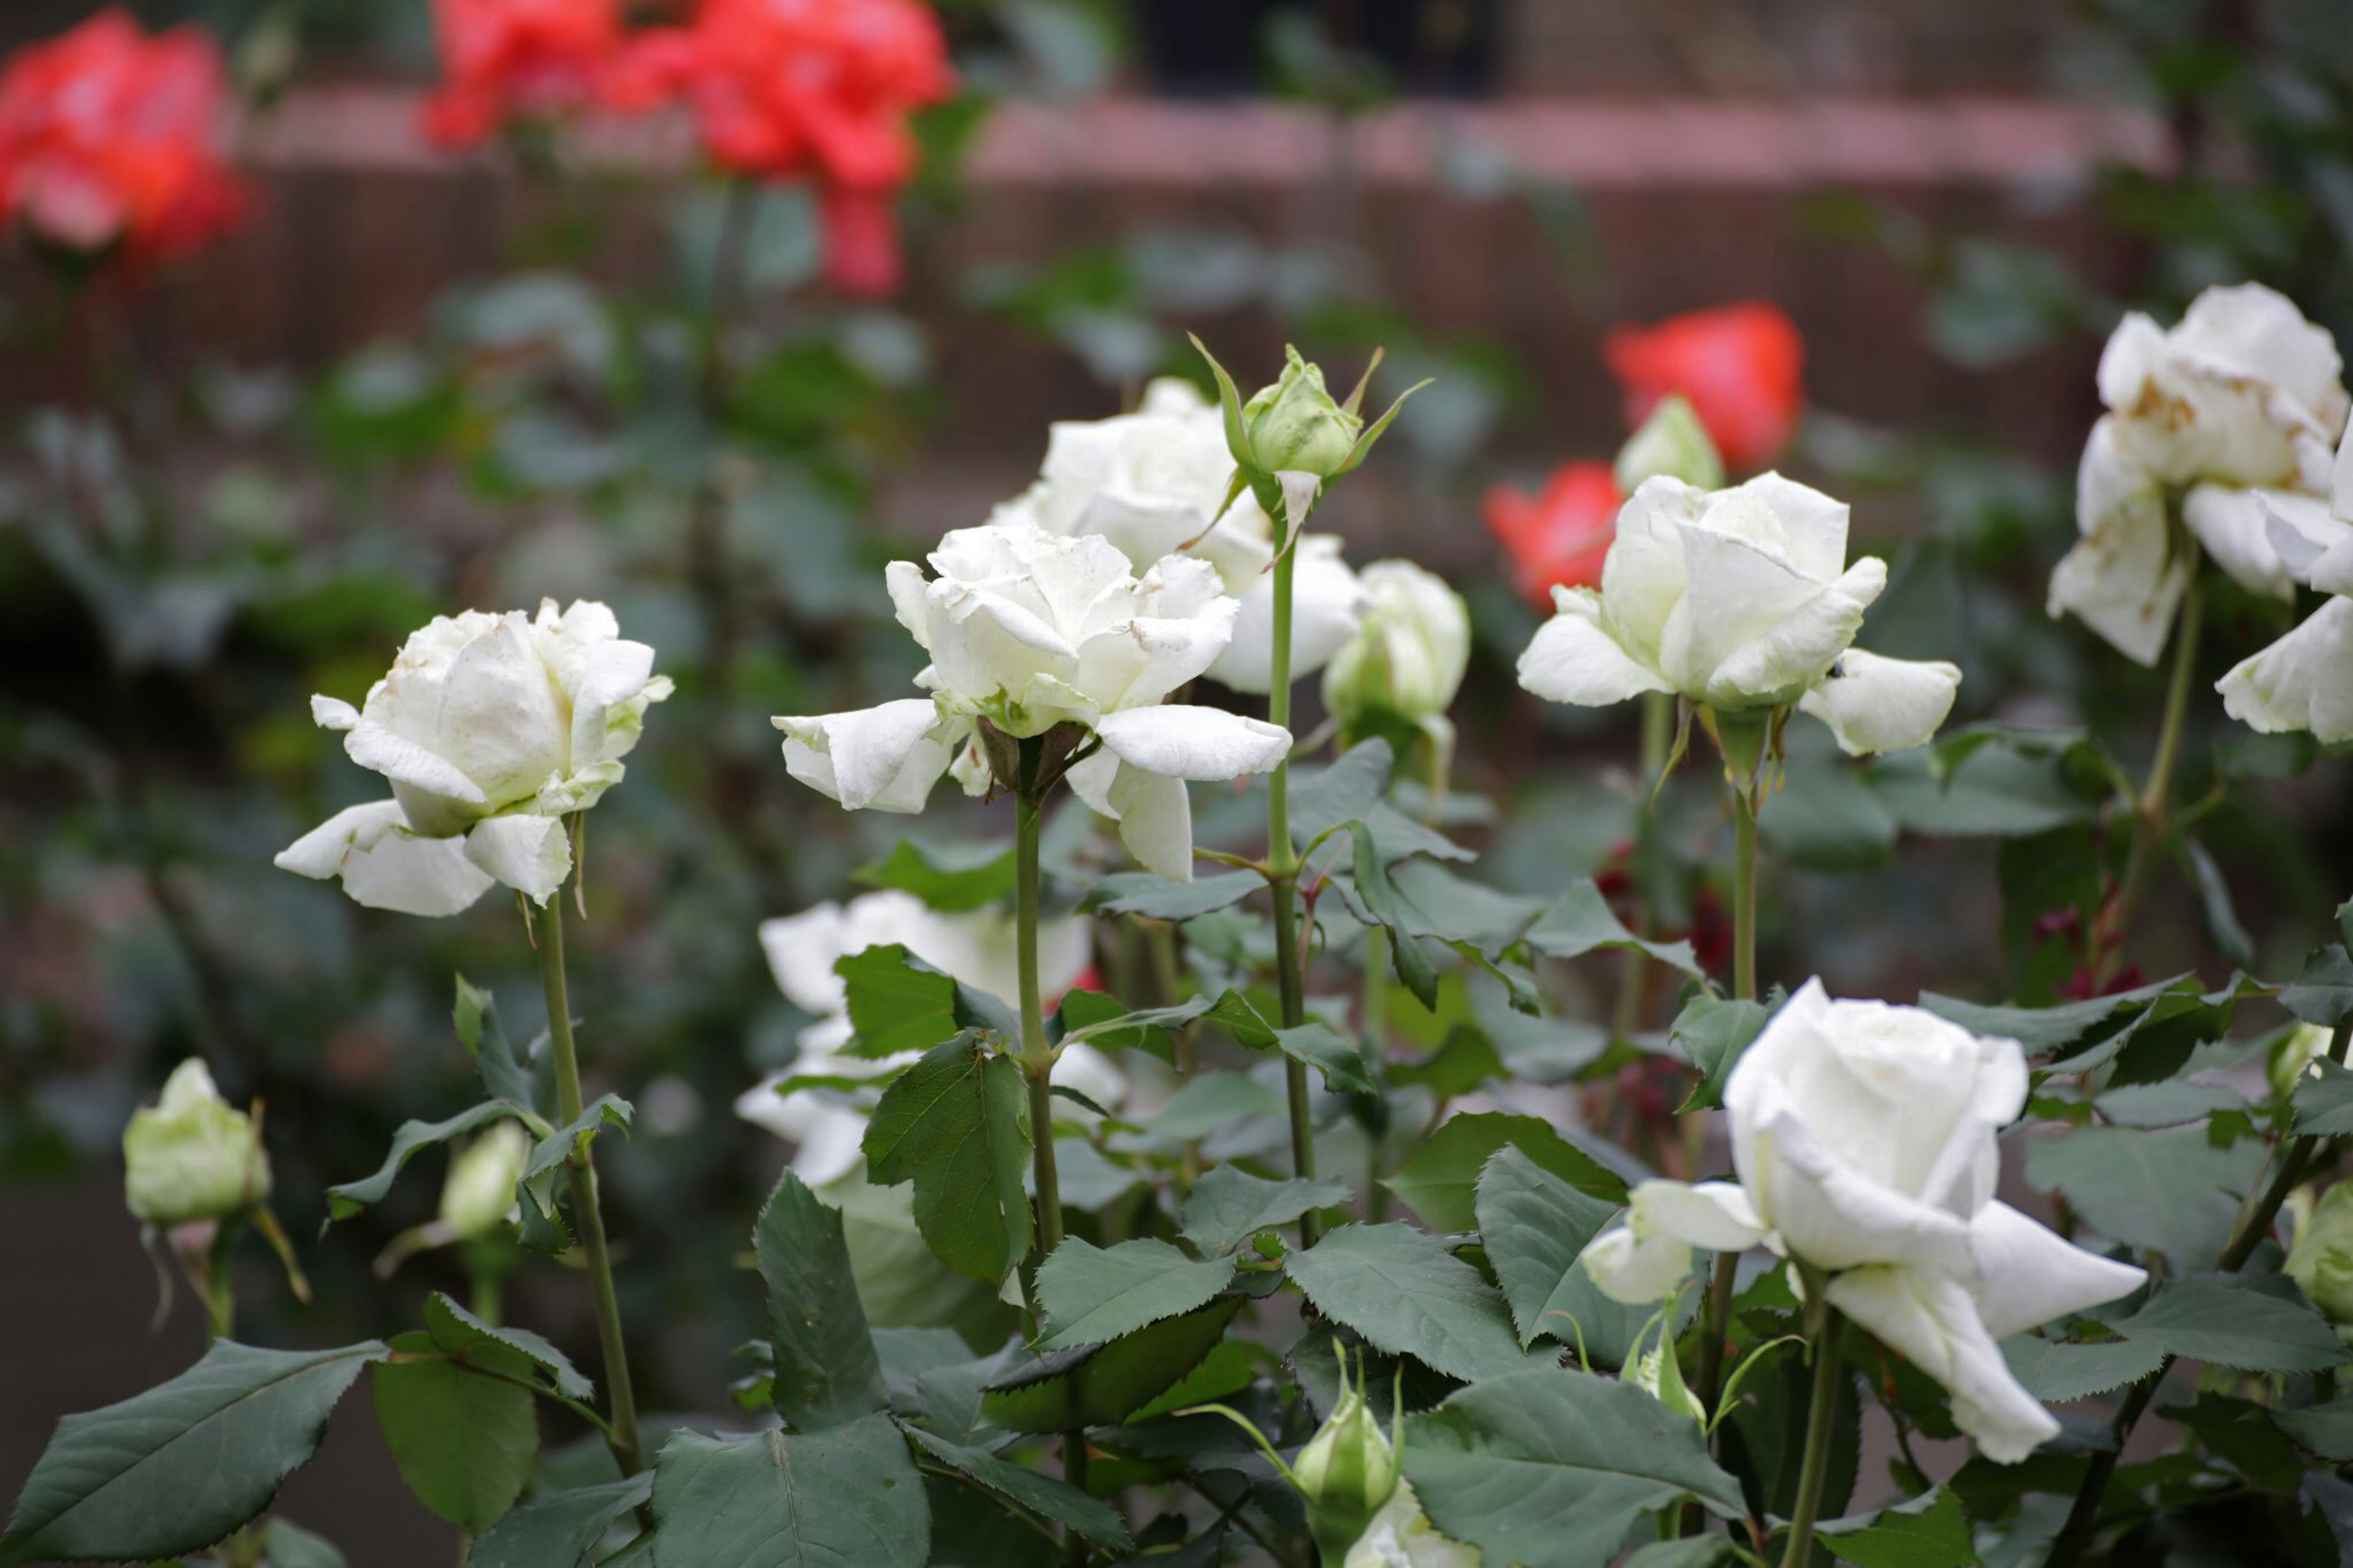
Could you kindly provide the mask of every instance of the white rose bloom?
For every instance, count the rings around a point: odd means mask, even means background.
[[[2022,1111],[2029,1086],[2024,1054],[2014,1040],[1980,1037],[1920,1009],[1868,1002],[1832,1002],[1813,980],[1788,1001],[1736,1065],[1725,1092],[1737,1184],[1641,1183],[1631,1195],[1628,1223],[1596,1238],[1584,1254],[1588,1274],[1613,1299],[1639,1305],[1670,1297],[1691,1270],[1693,1247],[1729,1252],[1761,1243],[1830,1274],[1828,1303],[1914,1362],[1952,1393],[1957,1423],[1998,1463],[2018,1462],[2060,1428],[2010,1374],[1997,1342],[2004,1337],[2125,1295],[2145,1282],[2144,1271],[2084,1251],[1994,1197],[1998,1131]]]
[[[2262,732],[2308,731],[2327,744],[2353,739],[2353,430],[2348,431],[2337,460],[2331,515],[2316,520],[2316,505],[2298,498],[2264,497],[2269,540],[2285,569],[2296,580],[2332,595],[2306,620],[2280,639],[2238,664],[2216,685],[2229,714]]]
[[[2048,597],[2051,615],[2074,614],[2127,657],[2151,666],[2162,651],[2191,570],[2167,533],[2167,494],[2180,495],[2182,522],[2223,571],[2252,591],[2284,599],[2293,596],[2293,568],[2275,543],[2274,515],[2291,518],[2293,531],[2322,542],[2341,531],[2321,501],[2330,483],[2330,450],[2346,424],[2348,401],[2337,352],[2326,331],[2306,321],[2289,300],[2259,284],[2206,290],[2169,332],[2139,313],[2128,314],[2109,339],[2097,373],[2100,395],[2108,410],[2093,430],[2077,476],[2077,521],[2082,538],[2054,571]]]
[[[984,912],[941,914],[905,891],[881,890],[761,923],[758,935],[779,988],[795,1005],[817,1017],[798,1037],[799,1055],[788,1071],[772,1074],[736,1100],[738,1114],[797,1146],[792,1167],[812,1186],[823,1186],[856,1167],[873,1098],[845,1090],[807,1089],[779,1095],[777,1084],[793,1076],[876,1077],[912,1062],[917,1052],[868,1059],[841,1054],[851,1037],[845,986],[835,967],[840,959],[872,947],[899,944],[922,962],[991,995],[1008,1000],[1018,994],[1015,923],[1009,915]],[[1064,916],[1039,921],[1039,979],[1049,998],[1068,990],[1086,973],[1092,957],[1088,922]],[[1106,1106],[1125,1096],[1125,1078],[1100,1053],[1080,1043],[1063,1048],[1053,1079]]]
[[[1482,1552],[1440,1533],[1427,1518],[1409,1482],[1400,1479],[1388,1502],[1381,1507],[1345,1557],[1344,1568],[1481,1568]]]
[[[1121,552],[1099,536],[1062,538],[1023,524],[951,531],[929,558],[934,576],[913,563],[893,563],[887,578],[898,617],[934,660],[916,680],[934,695],[850,713],[776,719],[791,774],[850,808],[916,813],[952,763],[968,793],[979,793],[987,779],[967,756],[982,719],[1010,737],[1037,737],[1063,723],[1085,727],[1102,748],[1069,771],[1070,784],[1099,812],[1118,824],[1123,840],[1140,863],[1169,879],[1190,879],[1192,837],[1187,780],[1226,780],[1273,769],[1290,749],[1290,735],[1279,727],[1208,707],[1166,704],[1166,697],[1202,673],[1229,642],[1238,607],[1206,561],[1165,557],[1138,578]]]
[[[1406,560],[1374,563],[1361,575],[1372,605],[1361,630],[1326,667],[1324,686],[1326,708],[1345,717],[1378,708],[1415,721],[1442,717],[1451,706],[1467,672],[1471,651],[1471,626],[1467,605],[1443,580]]]
[[[276,857],[278,867],[318,879],[339,877],[348,895],[364,905],[423,915],[457,914],[499,881],[543,904],[571,872],[566,816],[591,807],[625,773],[622,758],[638,743],[647,706],[670,695],[670,681],[652,674],[653,649],[623,638],[608,607],[583,600],[560,612],[551,599],[532,618],[521,611],[439,617],[411,637],[360,708],[327,696],[312,697],[312,716],[322,727],[343,732],[349,756],[391,780],[394,799],[346,809]]]
[[[1795,704],[1831,726],[1842,748],[1853,755],[1925,743],[1947,714],[1961,675],[1950,663],[1895,660],[1851,651],[1864,613],[1886,585],[1886,564],[1873,556],[1846,564],[1849,509],[1842,502],[1774,473],[1729,489],[1704,492],[1667,476],[1646,480],[1621,510],[1599,589],[1555,588],[1556,616],[1539,631],[1519,662],[1520,684],[1541,698],[1588,706],[1610,705],[1647,692],[1673,692],[1719,711]]]
[[[1054,423],[1041,475],[1028,491],[995,510],[992,524],[1030,523],[1060,536],[1101,535],[1141,571],[1167,555],[1183,551],[1208,561],[1241,607],[1231,643],[1205,673],[1234,690],[1265,695],[1271,687],[1273,523],[1247,489],[1218,518],[1236,472],[1219,408],[1187,381],[1167,377],[1151,383],[1137,413],[1095,421]],[[1355,632],[1368,600],[1341,555],[1342,541],[1334,535],[1305,535],[1294,564],[1292,672],[1294,680],[1321,668]]]

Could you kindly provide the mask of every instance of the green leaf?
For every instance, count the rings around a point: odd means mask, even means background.
[[[575,1568],[602,1540],[615,1522],[650,1499],[653,1478],[649,1472],[618,1481],[555,1493],[515,1508],[473,1544],[466,1568]]]
[[[1320,1312],[1354,1331],[1377,1349],[1412,1357],[1451,1377],[1467,1381],[1516,1371],[1529,1364],[1503,1301],[1475,1269],[1452,1255],[1437,1238],[1402,1222],[1343,1226],[1327,1234],[1312,1248],[1290,1254],[1285,1264],[1291,1278]]]
[[[839,1426],[885,1408],[887,1403],[879,1359],[855,1280],[840,1212],[821,1203],[796,1173],[786,1170],[758,1216],[753,1237],[755,1258],[768,1293],[774,1366],[772,1402],[787,1425],[804,1433]]]
[[[2211,853],[2199,841],[2185,836],[2178,841],[2180,853],[2187,862],[2200,899],[2208,931],[2217,951],[2232,963],[2243,969],[2255,963],[2254,943],[2236,914],[2227,881]]]
[[[2133,1247],[2161,1250],[2180,1268],[2210,1265],[2225,1246],[2263,1154],[2260,1141],[2249,1141],[2226,1149],[2214,1149],[2200,1128],[2164,1132],[2087,1125],[2059,1138],[2029,1142],[2024,1174],[2036,1193],[2062,1193],[2083,1222],[2100,1234]]]
[[[1481,1172],[1494,1152],[1508,1145],[1518,1147],[1536,1163],[1579,1190],[1616,1205],[1626,1201],[1625,1181],[1564,1140],[1550,1125],[1537,1118],[1491,1112],[1454,1116],[1444,1121],[1384,1184],[1434,1231],[1464,1232],[1476,1224],[1474,1194]]]
[[[1414,926],[1406,921],[1399,898],[1379,857],[1377,842],[1369,833],[1356,831],[1354,890],[1368,919],[1389,929],[1391,964],[1398,978],[1426,1008],[1437,1006],[1437,973],[1427,953],[1423,951]]]
[[[913,1181],[915,1222],[936,1258],[959,1273],[992,1283],[999,1281],[1029,1246],[1031,1216],[1022,1178],[1030,1145],[1025,1081],[1017,1063],[987,1048],[976,1036],[966,1035],[931,1048],[886,1089],[871,1120],[863,1143],[872,1182],[887,1185]]]
[[[1438,1049],[1420,1061],[1389,1061],[1388,1078],[1397,1087],[1424,1087],[1441,1099],[1454,1099],[1472,1092],[1488,1081],[1508,1076],[1508,1070],[1493,1040],[1484,1030],[1468,1025],[1451,1029]]]
[[[372,1176],[357,1181],[327,1188],[331,1220],[346,1219],[385,1198],[401,1169],[418,1151],[438,1144],[502,1118],[530,1120],[522,1106],[501,1100],[480,1103],[440,1122],[406,1121],[396,1131],[386,1159]]]
[[[461,1359],[482,1345],[492,1344],[522,1358],[546,1373],[554,1389],[566,1397],[585,1402],[594,1396],[594,1384],[552,1343],[531,1330],[487,1324],[445,1294],[437,1292],[428,1298],[424,1313],[426,1328],[438,1349]]]
[[[2353,1009],[2353,960],[2344,947],[2331,944],[2310,954],[2296,980],[2281,990],[2280,1005],[2305,1022],[2334,1029]]]
[[[1199,878],[1190,882],[1178,883],[1147,872],[1115,873],[1098,879],[1081,904],[1089,912],[1113,915],[1126,914],[1170,921],[1185,921],[1233,906],[1265,886],[1264,879],[1254,871],[1240,870]]]
[[[1577,1331],[1570,1321],[1577,1295],[1572,1285],[1577,1255],[1618,1210],[1618,1205],[1582,1192],[1542,1166],[1519,1147],[1507,1145],[1495,1152],[1483,1165],[1476,1185],[1475,1212],[1482,1240],[1525,1347],[1545,1333],[1566,1344],[1575,1344]]]
[[[1290,786],[1290,812],[1295,838],[1303,845],[1351,823],[1359,826],[1358,839],[1370,837],[1377,863],[1385,868],[1417,855],[1466,863],[1475,858],[1473,853],[1388,805],[1386,794],[1393,769],[1393,753],[1387,741],[1373,739],[1359,742],[1329,765],[1319,769],[1293,768]]]
[[[1701,1535],[1678,1540],[1652,1542],[1639,1548],[1626,1559],[1621,1568],[1720,1568],[1744,1561],[1734,1542],[1725,1536]]]
[[[963,1479],[1008,1503],[1030,1519],[1069,1530],[1107,1552],[1132,1552],[1135,1545],[1117,1510],[1062,1481],[1005,1460],[983,1449],[952,1443],[919,1427],[907,1426],[904,1433],[922,1450]]]
[[[834,965],[843,981],[854,1037],[844,1048],[848,1055],[876,1059],[906,1051],[928,1051],[956,1036],[965,1026],[960,1016],[959,986],[952,977],[914,961],[903,946],[892,943],[845,956]]]
[[[582,1145],[607,1125],[626,1131],[633,1124],[634,1109],[628,1100],[608,1093],[586,1106],[572,1121],[536,1142],[527,1158],[518,1191],[530,1201],[524,1205],[551,1219],[556,1215],[558,1202],[554,1190],[557,1173]]]
[[[1703,1075],[1677,1111],[1683,1112],[1723,1106],[1722,1092],[1735,1064],[1765,1027],[1773,1009],[1758,1002],[1718,999],[1701,994],[1688,1002],[1671,1026],[1671,1041]]]
[[[657,1459],[653,1494],[660,1562],[702,1568],[924,1568],[930,1552],[930,1517],[923,1485],[900,1431],[889,1417],[878,1414],[821,1433],[787,1435],[777,1431],[726,1440],[681,1430],[665,1445]]]
[[[1318,1021],[1274,1031],[1273,1043],[1286,1056],[1316,1069],[1328,1089],[1374,1095],[1379,1090],[1366,1072],[1358,1046]]]
[[[2226,1085],[2176,1080],[2133,1084],[2097,1095],[2093,1103],[2102,1118],[2111,1123],[2126,1127],[2162,1128],[2203,1121],[2218,1112],[2247,1110],[2248,1103],[2243,1094]]]
[[[2353,1462],[2353,1394],[2319,1405],[2297,1409],[2274,1411],[2273,1420],[2285,1435],[2314,1455],[2335,1463]]]
[[[1158,1321],[1192,1311],[1212,1300],[1231,1280],[1235,1265],[1229,1257],[1196,1261],[1166,1241],[1141,1237],[1102,1249],[1077,1237],[1063,1241],[1038,1268],[1036,1285],[1046,1330],[1037,1347],[1049,1352],[1115,1341]]]
[[[1591,878],[1577,882],[1545,911],[1525,939],[1540,954],[1558,959],[1573,959],[1603,948],[1638,951],[1662,963],[1695,978],[1704,978],[1689,941],[1663,943],[1645,941],[1626,928],[1609,909],[1606,899]]]
[[[0,1564],[43,1559],[144,1561],[175,1556],[207,1547],[264,1510],[288,1475],[313,1455],[331,1411],[363,1367],[384,1357],[387,1347],[376,1341],[321,1352],[272,1352],[224,1340],[216,1342],[198,1363],[173,1380],[111,1406],[65,1417],[23,1487],[0,1546]]]
[[[2298,1080],[2292,1098],[2295,1132],[2305,1135],[2337,1136],[2353,1133],[2353,1072],[2325,1057],[2314,1062],[2316,1072]]]
[[[2306,1303],[2262,1289],[2240,1276],[2213,1274],[2185,1278],[2162,1287],[2137,1313],[2110,1326],[2127,1340],[2152,1345],[2167,1353],[2247,1372],[2286,1373],[2316,1372],[2346,1363],[2353,1355],[2325,1320]]]
[[[2072,1343],[2022,1333],[2001,1342],[2000,1348],[2012,1374],[2037,1400],[2046,1404],[2062,1404],[2124,1388],[2162,1365],[2164,1351],[2149,1342],[2121,1339],[2090,1343]]]
[[[1282,1088],[1240,1073],[1211,1070],[1196,1073],[1147,1123],[1154,1133],[1173,1142],[1198,1138],[1228,1129],[1250,1117],[1283,1115],[1287,1106]]]
[[[1824,1545],[1838,1558],[1863,1568],[1968,1568],[1979,1561],[1974,1546],[1969,1523],[1958,1495],[1941,1486],[1926,1495],[1864,1515],[1820,1523],[1818,1533]]]
[[[539,1438],[533,1395],[528,1389],[428,1353],[424,1360],[387,1360],[374,1366],[372,1386],[378,1424],[404,1481],[425,1507],[470,1533],[480,1534],[501,1519],[519,1498],[536,1464]],[[485,1343],[470,1352],[469,1362],[514,1375],[530,1363],[495,1345]],[[396,1354],[431,1349],[430,1336],[413,1334],[395,1342]]]
[[[1182,1212],[1181,1234],[1205,1252],[1227,1253],[1267,1228],[1290,1224],[1311,1211],[1345,1205],[1352,1195],[1347,1184],[1337,1180],[1274,1180],[1255,1176],[1229,1163],[1213,1167],[1198,1180],[1187,1195]]]
[[[1225,1297],[1184,1315],[1161,1321],[1116,1342],[1050,1352],[999,1378],[984,1390],[982,1410],[986,1419],[1018,1432],[1055,1432],[1120,1422],[1177,1383],[1211,1351],[1243,1302],[1240,1297]]]
[[[453,1016],[458,1036],[477,1067],[487,1091],[493,1100],[506,1100],[523,1106],[537,1106],[533,1074],[528,1061],[514,1051],[501,1025],[492,994],[473,984],[461,974],[456,977],[456,1003]]]
[[[1479,1548],[1488,1563],[1542,1564],[1546,1568],[1606,1568],[1640,1515],[1690,1497],[1729,1519],[1746,1513],[1737,1482],[1712,1461],[1699,1429],[1633,1384],[1553,1369],[1537,1369],[1493,1378],[1457,1392],[1436,1409],[1409,1418],[1402,1456],[1405,1471],[1433,1525],[1449,1536]]]
[[[2195,1013],[2208,1015],[2216,1036],[2228,1022],[2230,1005],[2243,990],[2238,984],[2207,995],[2195,974],[2183,974],[2124,992],[2050,1007],[1984,1005],[1931,993],[1921,994],[1920,1005],[1978,1034],[2018,1040],[2029,1057],[2049,1055],[2070,1068],[2088,1068],[2116,1054],[2137,1027]]]
[[[1904,828],[1926,835],[1944,837],[2021,837],[2090,819],[2097,813],[2097,801],[2071,784],[2063,751],[2037,754],[2007,744],[1982,746],[1940,774],[1935,759],[1926,750],[1881,758],[1866,770],[1866,778],[1884,806]]]
[[[851,879],[871,887],[897,889],[913,894],[930,908],[944,912],[966,912],[1013,898],[1015,888],[1015,847],[1008,842],[926,844],[913,838],[902,838],[887,857],[853,870]]]
[[[267,1568],[347,1568],[347,1561],[341,1550],[323,1537],[280,1516],[268,1520],[260,1530],[260,1542]]]

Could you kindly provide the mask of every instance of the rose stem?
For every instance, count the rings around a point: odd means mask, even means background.
[[[1737,1000],[1753,1002],[1757,998],[1756,974],[1757,817],[1753,781],[1733,791],[1736,844],[1734,916],[1735,923],[1735,993]],[[1725,1341],[1737,1263],[1736,1253],[1717,1254],[1703,1310],[1698,1359],[1693,1387],[1702,1405],[1713,1410],[1724,1357]]]
[[[2079,1492],[2047,1558],[2045,1568],[2063,1568],[2084,1551],[2096,1527],[2098,1503],[2120,1459],[2122,1448],[2175,1360],[2169,1355],[2132,1387],[2113,1422],[2114,1445],[2092,1458]],[[2244,1213],[2217,1263],[2219,1272],[2233,1273],[2242,1267],[2269,1232],[2278,1212],[2327,1139],[2308,1134],[2293,1140],[2272,1182],[2252,1209]],[[2327,1058],[2342,1066],[2353,1036],[2353,1016],[2335,1026]]]
[[[565,1161],[581,1249],[591,1284],[611,1418],[609,1446],[625,1476],[644,1469],[635,1402],[592,1154],[584,1134]],[[568,999],[563,923],[564,889],[560,889],[533,916],[555,1064],[559,1117],[564,1127],[575,1123],[583,1113],[583,1094]]]
[[[2201,601],[2196,580],[2197,556],[2190,558],[2191,581],[2184,595],[2173,638],[2174,654],[2156,754],[2137,806],[2134,838],[2117,892],[2102,913],[2094,932],[2094,979],[2104,986],[2122,965],[2128,923],[2147,883],[2170,824],[2170,790],[2179,757],[2200,639]]]
[[[1271,773],[1269,788],[1269,876],[1272,899],[1282,1025],[1286,1029],[1303,1025],[1303,964],[1297,932],[1295,897],[1299,864],[1290,825],[1288,804],[1288,754]],[[1291,526],[1287,503],[1282,509],[1282,539],[1273,566],[1271,682],[1269,703],[1269,721],[1287,732],[1291,726],[1291,666],[1294,554],[1298,531]],[[1290,1132],[1295,1176],[1314,1180],[1317,1170],[1305,1065],[1295,1058],[1284,1058]],[[1302,1246],[1314,1246],[1321,1228],[1313,1211],[1300,1217]]]
[[[1781,1560],[1783,1568],[1803,1568],[1810,1563],[1815,1524],[1825,1488],[1842,1363],[1842,1317],[1823,1300],[1824,1279],[1809,1269],[1806,1281],[1810,1310],[1819,1313],[1819,1324],[1812,1336],[1814,1375],[1799,1489]]]

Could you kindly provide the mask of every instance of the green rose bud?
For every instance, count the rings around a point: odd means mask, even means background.
[[[2273,1046],[2267,1062],[2267,1075],[2273,1096],[2284,1101],[2291,1097],[2299,1081],[2314,1069],[2315,1064],[2327,1051],[2331,1042],[2331,1030],[2317,1025],[2303,1024],[2291,1030]]]
[[[223,1101],[204,1062],[193,1058],[182,1063],[168,1078],[158,1106],[135,1111],[124,1133],[126,1205],[132,1215],[146,1225],[167,1228],[194,1222],[224,1220],[265,1203],[270,1189],[269,1167],[254,1118]]]
[[[1365,426],[1359,415],[1330,395],[1321,368],[1304,360],[1295,347],[1286,347],[1286,365],[1279,380],[1250,396],[1242,410],[1250,465],[1266,473],[1303,472],[1326,479],[1345,471]]]
[[[440,1198],[439,1219],[452,1239],[464,1240],[485,1235],[507,1224],[516,1206],[516,1192],[531,1147],[530,1139],[519,1122],[505,1121],[496,1123],[453,1159]]]
[[[2300,1188],[2290,1200],[2295,1220],[2294,1240],[2284,1269],[2316,1308],[2337,1327],[2340,1337],[2353,1340],[2353,1182],[2340,1182],[2315,1200],[2311,1187]]]
[[[1354,730],[1377,715],[1392,715],[1411,726],[1445,715],[1464,679],[1470,656],[1471,628],[1468,609],[1462,598],[1440,579],[1407,561],[1374,563],[1359,577],[1371,603],[1356,637],[1341,649],[1325,669],[1324,690],[1327,708]]]
[[[1361,1382],[1352,1382],[1345,1352],[1341,1358],[1341,1399],[1328,1419],[1302,1451],[1293,1468],[1293,1481],[1305,1500],[1311,1530],[1326,1562],[1339,1562],[1362,1535],[1397,1489],[1401,1472],[1397,1447],[1371,1412]]]
[[[1625,442],[1615,462],[1614,478],[1620,493],[1630,496],[1647,479],[1663,475],[1704,490],[1723,489],[1726,479],[1723,461],[1708,433],[1687,401],[1678,394],[1662,398],[1644,424]]]

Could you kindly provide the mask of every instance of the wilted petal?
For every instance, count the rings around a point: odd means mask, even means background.
[[[2304,623],[2231,670],[2216,686],[2231,716],[2262,732],[2307,731],[2327,744],[2353,739],[2353,598],[2331,596]]]
[[[798,780],[851,809],[870,808],[901,814],[920,813],[934,783],[946,769],[963,735],[960,727],[942,719],[934,701],[906,698],[866,710],[812,718],[780,717],[772,721],[787,736],[783,750],[788,771]]]
[[[1977,1266],[1978,1311],[1987,1331],[1997,1340],[2112,1301],[2142,1288],[2147,1278],[2144,1269],[2107,1259],[2073,1244],[2005,1203],[1991,1202],[1978,1211],[1969,1224],[1969,1246]]]
[[[1901,660],[1850,647],[1834,662],[1827,675],[1799,700],[1799,709],[1829,725],[1843,752],[1855,757],[1895,751],[1926,743],[1949,715],[1962,675],[1957,667],[1947,662]]]
[[[2283,492],[2200,485],[2189,490],[2183,503],[2183,521],[2220,567],[2248,591],[2285,601],[2293,601],[2295,585],[2283,558],[2271,541],[2268,516],[2276,510],[2298,521],[2327,521],[2326,505],[2316,500]]]
[[[275,857],[278,868],[319,879],[340,878],[348,897],[366,907],[427,917],[452,916],[470,907],[493,885],[493,879],[468,861],[460,840],[419,838],[406,831],[403,811],[396,801],[382,801],[345,809]]]
[[[2071,612],[2122,654],[2147,667],[2154,667],[2166,645],[2179,605],[2191,577],[2189,562],[2169,551],[2166,529],[2120,521],[2082,539],[2054,568],[2048,589],[2047,611],[2053,618]]]
[[[1105,715],[1095,728],[1107,751],[1133,767],[1166,777],[1203,781],[1221,781],[1272,771],[1291,751],[1290,732],[1272,724],[1211,708],[1183,705],[1163,705]]]
[[[1646,692],[1672,690],[1662,675],[1639,662],[1602,625],[1602,598],[1589,589],[1555,588],[1556,616],[1540,628],[1517,663],[1519,684],[1533,694],[1548,700],[1595,707],[1613,705]]]
[[[1838,1276],[1825,1292],[1829,1304],[1901,1354],[1952,1394],[1954,1420],[1989,1459],[2000,1464],[2017,1464],[2060,1431],[2059,1424],[2013,1377],[1969,1290],[1957,1279],[1915,1268],[1869,1267]]]

